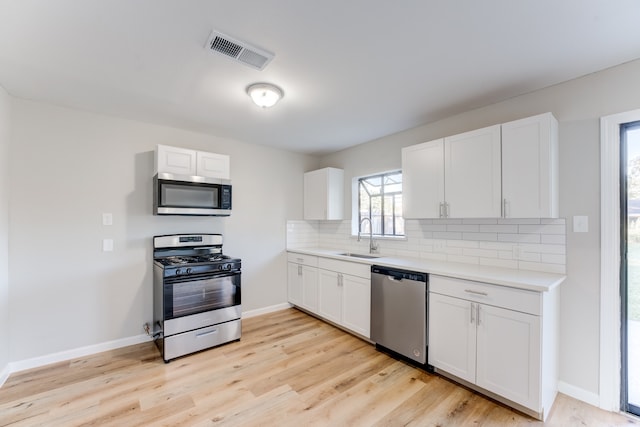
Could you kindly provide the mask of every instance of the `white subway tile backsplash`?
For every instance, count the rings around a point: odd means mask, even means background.
[[[528,270],[562,273],[566,272],[566,219],[509,219],[439,219],[409,220],[405,221],[406,238],[400,239],[375,239],[379,246],[380,254],[388,256],[416,257],[427,259]],[[298,221],[287,221],[287,248],[317,247],[322,248],[338,248],[347,251],[364,253],[368,251],[368,236],[363,236],[359,243],[352,234],[351,221]]]
[[[526,219],[508,218],[504,218],[502,219],[498,219],[498,224],[517,224],[515,225],[524,224],[540,224],[540,219]]]
[[[521,234],[532,234],[565,235],[565,225],[518,225],[518,232]]]
[[[518,233],[518,225],[509,225],[501,224],[499,225],[480,225],[479,230],[481,232],[507,233]]]
[[[464,233],[463,234],[463,239],[466,240],[489,241],[497,241],[498,239],[498,234],[496,233],[482,233],[478,232],[476,233],[470,232],[466,232]]]
[[[479,261],[480,265],[491,266],[496,267],[507,268],[518,269],[518,262],[514,260],[501,259],[487,258],[480,258]]]
[[[433,238],[438,239],[443,239],[447,240],[449,239],[454,240],[458,240],[462,239],[462,233],[460,232],[433,232]]]
[[[464,224],[469,224],[488,225],[498,224],[498,219],[463,219],[462,222]]]
[[[467,248],[463,249],[463,255],[481,257],[497,259],[498,257],[498,251],[494,250],[482,249],[474,249]]]
[[[479,230],[479,225],[475,224],[473,225],[469,224],[465,225],[460,225],[456,224],[454,225],[447,225],[446,227],[446,231],[453,232],[478,232]]]
[[[504,234],[502,233],[498,235],[498,241],[502,242],[523,243],[540,243],[541,239],[539,234]]]

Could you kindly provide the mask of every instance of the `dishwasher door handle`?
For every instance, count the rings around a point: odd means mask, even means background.
[[[392,281],[401,282],[403,279],[402,278],[398,278],[391,276],[385,276],[389,279],[388,280]]]

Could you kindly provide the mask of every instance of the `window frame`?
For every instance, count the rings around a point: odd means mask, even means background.
[[[402,176],[402,170],[398,169],[359,177],[355,178],[355,184],[357,203],[357,224],[355,228],[355,235],[362,232],[361,224],[365,217],[362,216],[361,189],[366,191],[366,187],[362,182],[374,178],[380,178],[381,184],[381,191],[379,196],[373,196],[381,198],[381,216],[380,227],[382,234],[372,234],[378,238],[406,238],[406,231],[402,234],[397,234],[397,219],[400,218],[404,222],[402,211],[398,216],[396,213],[396,198],[399,194],[402,198],[403,193],[402,189],[399,191],[385,192],[385,177],[393,175],[398,175]],[[392,234],[385,233],[385,197],[391,197],[392,201]],[[372,215],[371,194],[367,191],[369,198],[368,217],[371,221]],[[369,227],[373,227],[372,223]]]

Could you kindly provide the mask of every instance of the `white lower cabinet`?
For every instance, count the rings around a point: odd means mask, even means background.
[[[370,265],[366,264],[298,254],[294,253],[288,253],[288,300],[291,304],[304,309],[318,316],[345,328],[366,338],[370,338]]]
[[[547,416],[557,392],[557,291],[542,293],[431,275],[429,285],[429,363],[439,371],[467,382],[521,407],[517,408],[543,419]]]
[[[312,311],[316,311],[318,307],[318,271],[317,266],[318,258],[314,256],[295,254],[288,254],[288,301],[292,304],[306,309]]]
[[[337,271],[319,269],[319,304],[318,315],[368,338],[370,337],[370,279],[354,276]]]

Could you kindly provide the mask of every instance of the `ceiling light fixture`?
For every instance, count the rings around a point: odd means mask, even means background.
[[[277,103],[284,95],[283,91],[278,87],[274,85],[266,83],[258,83],[248,86],[246,90],[247,93],[252,99],[255,104],[261,107],[266,108],[271,107]]]

